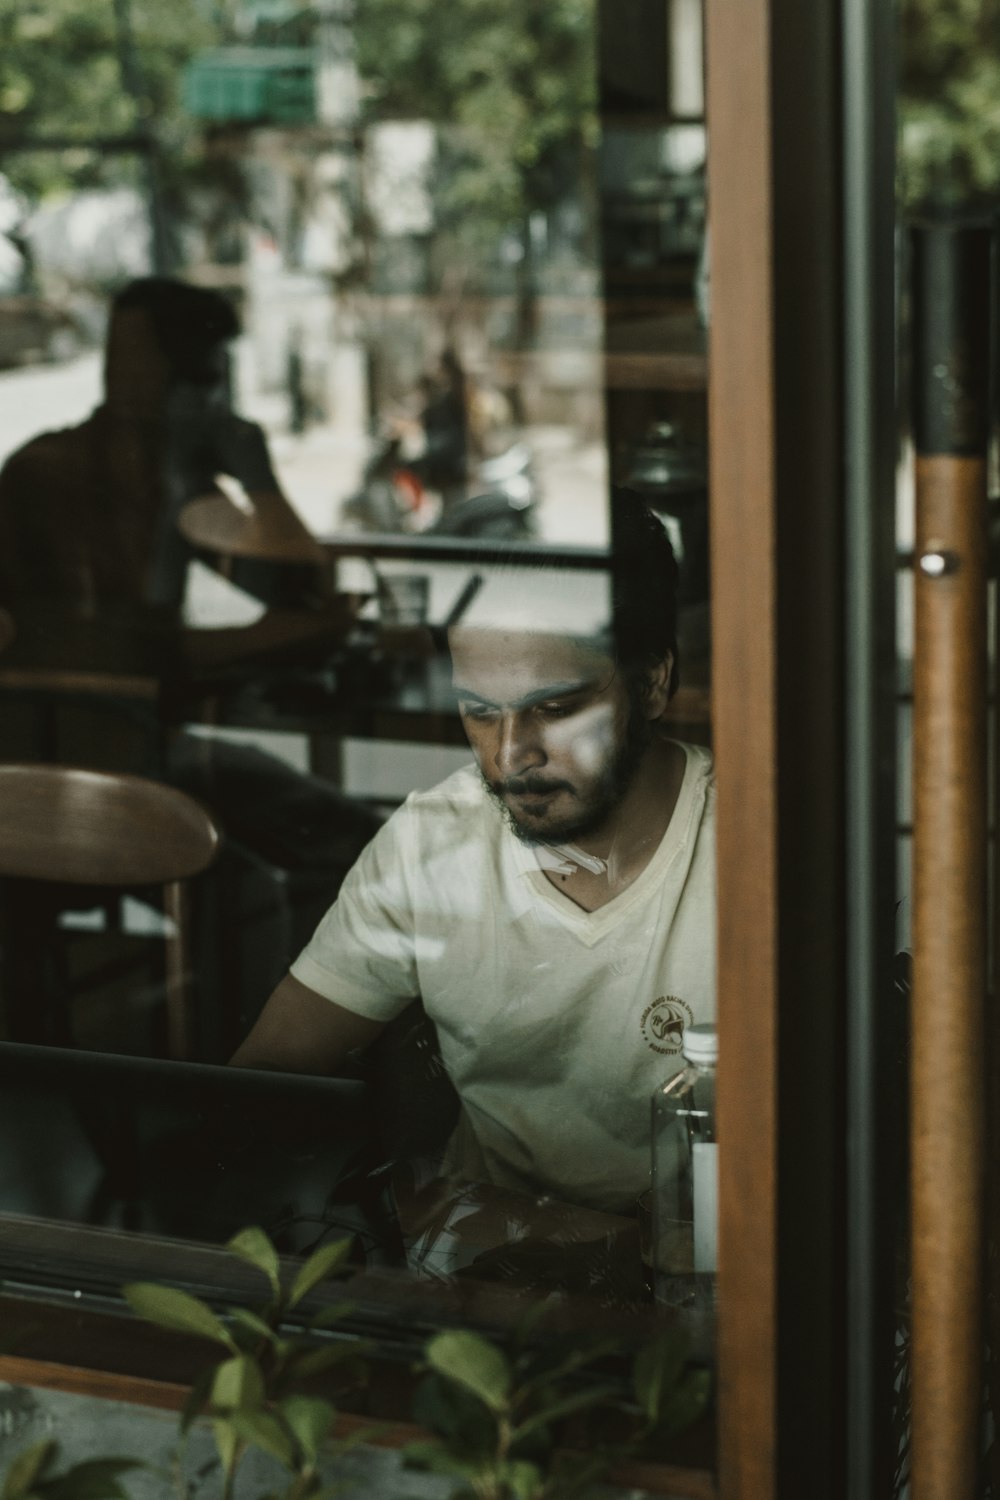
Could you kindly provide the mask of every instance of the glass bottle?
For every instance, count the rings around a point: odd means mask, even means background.
[[[651,1226],[654,1291],[656,1301],[701,1319],[714,1315],[716,1300],[716,1258],[718,1206],[718,1176],[715,1111],[715,1073],[718,1051],[716,1026],[703,1024],[686,1028],[682,1048],[685,1067],[656,1091],[652,1099],[651,1153],[652,1157]]]

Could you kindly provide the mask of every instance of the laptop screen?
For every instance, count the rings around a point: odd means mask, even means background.
[[[350,1234],[358,1237],[367,1263],[392,1263],[398,1256],[390,1213],[383,1205],[383,1184],[368,1087],[361,1080],[303,1076],[4,1042],[0,1046],[0,1112],[5,1150],[0,1161],[0,1213],[109,1226],[218,1244],[248,1224],[258,1223],[289,1253],[305,1253],[318,1242]]]

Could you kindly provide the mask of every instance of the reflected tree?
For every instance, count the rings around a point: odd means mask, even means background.
[[[440,291],[456,300],[473,269],[496,264],[497,246],[506,245],[512,265],[517,308],[513,340],[516,348],[530,347],[534,336],[539,242],[554,209],[586,192],[597,138],[594,0],[513,0],[500,8],[489,0],[358,0],[356,11],[357,66],[365,87],[368,118],[424,120],[438,127],[438,166],[434,186],[435,229],[440,253]],[[585,237],[596,216],[584,211],[579,232]]]
[[[900,15],[900,192],[907,209],[944,211],[980,207],[992,212],[1000,186],[1000,0],[903,0]]]
[[[217,44],[232,24],[232,5],[208,7],[200,0],[99,0],[26,0],[16,4],[3,0],[0,4],[0,150],[4,174],[30,207],[51,195],[89,189],[135,188],[149,198],[157,268],[168,271],[178,259],[178,232],[200,199],[223,202],[230,217],[243,200],[242,182],[229,160],[205,154],[200,124],[184,112],[181,96],[182,71],[200,50]]]

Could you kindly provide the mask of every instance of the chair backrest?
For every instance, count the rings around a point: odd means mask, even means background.
[[[92,885],[156,884],[186,878],[206,868],[214,860],[221,834],[206,809],[182,792],[144,777],[41,764],[0,764],[0,875]]]
[[[220,848],[221,833],[209,812],[191,797],[173,788],[136,775],[101,772],[55,765],[0,764],[0,876],[82,885],[121,887],[163,884],[166,917],[168,1037],[172,1056],[190,1056],[194,1028],[188,958],[189,926],[187,891],[182,882],[210,866]]]

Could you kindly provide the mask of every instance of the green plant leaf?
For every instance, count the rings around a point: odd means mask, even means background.
[[[131,1283],[123,1288],[123,1293],[133,1311],[144,1319],[172,1331],[201,1336],[222,1344],[231,1349],[234,1347],[232,1337],[221,1321],[204,1302],[180,1290],[151,1283]]]
[[[228,1409],[258,1408],[263,1402],[265,1395],[264,1377],[256,1361],[249,1355],[241,1354],[219,1364],[216,1368],[212,1385],[211,1398],[215,1407]]]
[[[576,1412],[590,1408],[617,1394],[619,1387],[608,1384],[582,1390],[560,1399],[534,1413],[515,1428],[511,1438],[511,1443],[518,1443],[535,1431],[548,1427],[557,1421]]]
[[[498,1466],[498,1477],[507,1485],[515,1500],[538,1500],[544,1491],[545,1481],[540,1469],[535,1464],[521,1460],[513,1460]]]
[[[289,1357],[285,1369],[285,1378],[302,1379],[316,1375],[336,1365],[349,1360],[366,1351],[370,1346],[370,1342],[360,1342],[338,1344],[296,1352]]]
[[[369,1423],[363,1428],[347,1434],[332,1441],[328,1446],[328,1450],[338,1456],[345,1454],[360,1446],[371,1445],[375,1443],[379,1437],[391,1431],[391,1425],[387,1423]]]
[[[317,1285],[344,1263],[350,1250],[351,1240],[347,1238],[322,1247],[313,1253],[304,1263],[299,1270],[292,1285],[288,1305],[293,1308]]]
[[[404,1445],[400,1451],[404,1461],[408,1466],[421,1467],[444,1450],[439,1442],[428,1440],[421,1440]]]
[[[251,1226],[240,1231],[228,1241],[226,1248],[229,1252],[259,1270],[267,1277],[275,1296],[280,1296],[280,1262],[276,1249],[262,1228]]]
[[[275,1416],[266,1411],[235,1411],[230,1420],[242,1439],[278,1460],[288,1469],[295,1470],[296,1457],[292,1441]]]
[[[528,1346],[532,1335],[537,1325],[549,1309],[543,1298],[531,1304],[518,1320],[513,1334],[515,1346],[520,1349]]]
[[[597,1495],[606,1494],[603,1485],[612,1466],[633,1457],[635,1444],[627,1440],[617,1445],[601,1447],[586,1454],[558,1452],[554,1454],[549,1468],[543,1493],[546,1500],[591,1500]]]
[[[335,1409],[330,1403],[319,1398],[298,1395],[288,1397],[280,1403],[281,1414],[310,1462],[315,1461],[331,1429],[335,1416]]]
[[[680,1332],[670,1331],[642,1348],[636,1357],[633,1368],[633,1387],[639,1404],[649,1421],[656,1423],[662,1419],[670,1399],[684,1368],[688,1354],[688,1342]]]
[[[497,1441],[497,1416],[479,1398],[463,1387],[430,1370],[417,1385],[412,1404],[413,1420],[445,1442],[451,1451],[470,1457],[484,1458],[495,1453]]]
[[[40,1486],[47,1500],[127,1500],[127,1493],[119,1481],[121,1475],[145,1467],[141,1460],[126,1458],[107,1458],[81,1462]]]
[[[452,1452],[443,1444],[430,1441],[407,1444],[402,1451],[405,1466],[433,1473],[453,1476],[473,1481],[482,1479],[483,1466],[473,1459],[464,1458]]]
[[[54,1457],[57,1445],[54,1440],[48,1439],[36,1443],[25,1449],[14,1458],[8,1467],[4,1480],[2,1492],[3,1500],[14,1500],[18,1497],[28,1495]]]
[[[231,1476],[239,1460],[241,1444],[240,1435],[230,1419],[215,1419],[212,1423],[212,1429],[223,1470],[227,1477]]]
[[[212,1384],[217,1366],[214,1364],[199,1373],[195,1379],[181,1409],[179,1420],[179,1430],[182,1437],[186,1435],[194,1422],[207,1406],[210,1399]]]
[[[502,1352],[483,1338],[465,1330],[449,1330],[433,1337],[425,1350],[429,1364],[442,1375],[469,1390],[493,1411],[504,1410],[511,1381],[510,1367]]]
[[[307,1326],[311,1329],[326,1329],[335,1326],[340,1323],[345,1316],[353,1310],[355,1303],[344,1301],[322,1309],[310,1319]]]
[[[551,1351],[533,1357],[526,1363],[524,1376],[517,1380],[519,1398],[523,1399],[527,1394],[544,1387],[556,1385],[572,1373],[583,1369],[609,1354],[620,1354],[622,1349],[621,1340],[616,1337],[597,1340],[589,1340],[582,1345],[578,1343],[563,1354],[557,1346]]]
[[[665,1436],[673,1436],[690,1426],[706,1409],[710,1397],[712,1381],[711,1372],[705,1369],[696,1369],[688,1372],[675,1388],[661,1409],[660,1426]]]
[[[238,1307],[231,1310],[229,1314],[230,1319],[244,1329],[260,1338],[273,1343],[278,1342],[278,1337],[273,1328],[258,1314],[249,1309]]]

